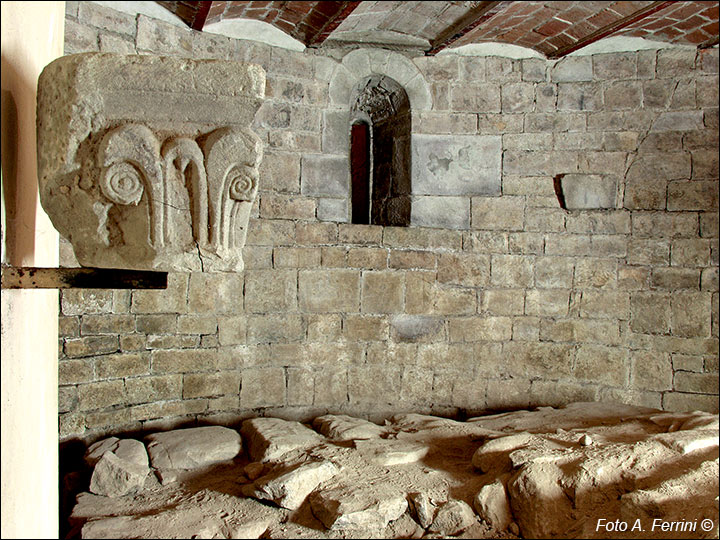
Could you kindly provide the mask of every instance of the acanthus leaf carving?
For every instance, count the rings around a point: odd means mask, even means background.
[[[198,144],[193,139],[179,137],[170,139],[163,145],[163,156],[165,175],[164,187],[165,191],[164,241],[171,241],[173,234],[173,225],[168,215],[171,208],[177,208],[180,202],[173,195],[181,185],[186,191],[191,205],[188,209],[192,218],[192,232],[194,240],[203,248],[208,247],[208,194],[207,177],[204,164],[204,157]]]
[[[215,249],[226,250],[238,246],[240,242],[244,242],[245,231],[252,202],[256,196],[259,164],[262,157],[262,141],[249,129],[222,128],[211,133],[207,138],[203,147],[208,178],[211,243]]]
[[[101,167],[99,186],[101,194],[112,204],[123,206],[137,206],[145,196],[148,212],[147,216],[148,244],[155,249],[161,249],[183,241],[182,229],[190,222],[192,239],[203,252],[221,258],[233,250],[243,246],[251,206],[257,193],[258,169],[262,154],[262,142],[250,129],[220,128],[205,136],[202,149],[196,141],[187,137],[169,137],[161,146],[155,134],[145,126],[133,123],[110,130],[103,138],[97,153],[97,160]],[[105,225],[111,227],[112,223],[105,219]],[[110,231],[111,238],[119,238]]]
[[[83,266],[183,271],[238,271],[243,269],[242,253],[252,206],[257,193],[262,142],[249,128],[264,96],[265,73],[258,65],[216,60],[194,60],[146,55],[118,55],[103,53],[88,53],[61,57],[45,67],[38,84],[38,167],[41,202],[59,232],[72,243],[77,259]],[[189,89],[186,82],[194,79],[203,80],[203,89]],[[208,107],[208,95],[213,95],[213,105]]]
[[[160,144],[152,131],[143,125],[133,123],[118,127],[108,132],[103,139],[97,154],[98,164],[101,168],[100,189],[104,196],[113,203],[121,205],[137,205],[144,193],[147,199],[149,230],[149,245],[154,246],[162,240],[162,198],[161,189],[163,182],[163,173],[160,163]]]

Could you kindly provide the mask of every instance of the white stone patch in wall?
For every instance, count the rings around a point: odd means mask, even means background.
[[[703,128],[703,110],[695,111],[674,111],[661,113],[652,126],[652,131],[685,131],[698,130]]]
[[[648,50],[672,48],[694,48],[694,46],[689,46],[651,40],[639,37],[619,36],[612,36],[600,40],[568,54],[567,56],[579,56],[618,52]]]
[[[222,35],[238,39],[248,39],[255,41],[282,48],[301,52],[305,50],[305,45],[269,23],[263,21],[250,19],[226,19],[208,25],[203,28],[203,32]]]
[[[598,41],[568,54],[567,56],[585,56],[597,54],[618,52],[673,48],[690,48],[685,46],[650,40],[638,37],[618,36],[613,36]],[[437,56],[452,54],[463,56],[496,56],[517,59],[536,58],[545,59],[542,54],[530,48],[510,44],[489,42],[487,43],[473,43],[453,48],[448,48],[439,52]],[[554,61],[548,61],[549,65]]]
[[[348,222],[348,198],[317,198],[317,211],[316,213],[318,220],[322,221],[343,222]]]
[[[411,212],[411,223],[416,226],[427,227],[455,229],[468,229],[470,225],[470,197],[431,196],[413,197]]]
[[[333,155],[312,154],[303,156],[301,170],[301,194],[309,196],[320,196],[341,198],[349,196],[349,166],[347,156]]]
[[[334,71],[329,86],[329,103],[335,106],[345,107],[349,107],[350,94],[352,90],[358,82],[350,71],[344,65],[339,65]]]
[[[566,208],[570,210],[581,209],[591,209],[616,208],[616,198],[617,182],[615,177],[610,176],[575,174],[567,174],[561,178],[562,191],[565,199]]]
[[[346,42],[353,43],[366,43],[371,44],[380,42],[380,43],[402,47],[414,47],[426,49],[429,47],[429,42],[424,39],[404,33],[390,30],[361,30],[359,31],[343,31],[332,34],[327,42],[341,44]]]
[[[542,54],[530,48],[504,43],[472,43],[454,48],[448,48],[438,52],[438,56],[450,54],[456,54],[462,56],[497,56],[517,59],[532,58],[536,58],[545,59]]]
[[[433,135],[415,134],[412,143],[412,161],[413,195],[501,195],[501,163],[502,153],[501,136],[457,135]]]
[[[348,111],[340,110],[325,110],[323,114],[322,149],[324,153],[341,155],[349,152],[350,115]]]
[[[138,14],[142,14],[157,19],[164,21],[187,30],[187,25],[184,21],[169,10],[164,8],[153,1],[129,1],[105,0],[103,1],[95,1],[91,2],[114,10],[130,14],[134,17]]]
[[[592,59],[589,57],[574,57],[570,58],[564,58],[556,62],[551,71],[551,80],[554,82],[568,82],[589,81],[593,80],[593,70]]]
[[[442,318],[432,316],[416,315],[407,315],[403,314],[394,316],[390,320],[390,325],[395,332],[398,339],[402,341],[417,341],[427,337],[435,335],[442,330],[444,322]]]

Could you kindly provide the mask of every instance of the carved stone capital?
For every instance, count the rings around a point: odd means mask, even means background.
[[[249,128],[265,94],[265,72],[257,65],[223,61],[89,53],[63,57],[46,66],[38,82],[38,172],[41,202],[58,231],[72,243],[77,259],[84,266],[172,271],[238,271],[243,269],[242,255],[251,209],[258,187],[258,172],[263,150],[262,142]]]

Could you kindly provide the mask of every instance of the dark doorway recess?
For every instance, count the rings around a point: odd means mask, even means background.
[[[370,152],[370,132],[369,125],[364,122],[356,122],[351,127],[351,153],[350,157],[351,175],[351,182],[352,222],[359,224],[370,224],[371,195],[370,174],[371,159]]]
[[[383,75],[374,75],[364,80],[356,89],[351,104],[351,147],[350,151],[352,223],[391,226],[406,226],[410,225],[411,205],[411,112],[409,99],[403,87],[391,78]]]

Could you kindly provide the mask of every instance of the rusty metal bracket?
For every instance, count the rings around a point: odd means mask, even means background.
[[[101,289],[166,289],[168,272],[142,271],[119,269],[79,268],[50,268],[28,267],[14,267],[3,264],[1,284],[2,289],[61,289],[78,288]]]

